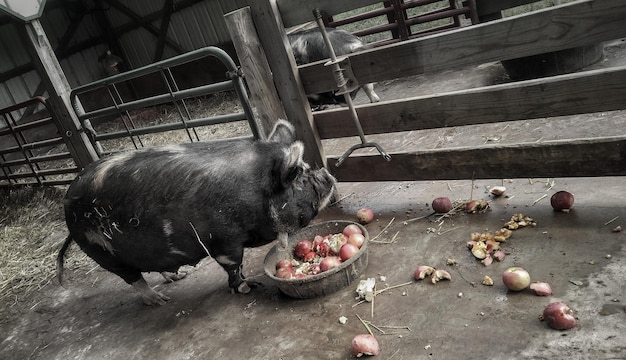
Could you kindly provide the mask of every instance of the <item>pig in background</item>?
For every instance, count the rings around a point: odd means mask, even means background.
[[[302,159],[304,149],[301,142],[295,140],[295,130],[289,122],[279,120],[267,141],[239,139],[158,147],[114,155],[90,164],[72,183],[66,194],[64,208],[69,234],[58,254],[58,279],[62,280],[64,254],[73,240],[85,253],[108,271],[115,273],[137,290],[146,304],[163,304],[170,298],[152,289],[142,276],[142,272],[160,271],[168,280],[177,280],[183,276],[177,272],[181,265],[194,265],[207,256],[213,257],[227,272],[229,287],[236,292],[246,292],[250,289],[242,274],[243,248],[262,246],[305,227],[329,202],[335,191],[335,180],[324,168],[314,171]]]
[[[297,65],[301,65],[326,59],[330,57],[322,36],[319,29],[310,29],[287,35]],[[344,30],[340,30],[332,28],[326,28],[330,41],[335,53],[338,57],[344,55],[360,50],[367,48],[359,38]],[[314,109],[322,108],[326,105],[339,104],[346,104],[343,95],[336,95],[332,92],[326,93],[307,95],[310,103]],[[372,83],[362,85],[350,94],[353,99],[361,88],[362,88],[368,97],[371,103],[380,101],[379,97],[374,91],[374,87]]]

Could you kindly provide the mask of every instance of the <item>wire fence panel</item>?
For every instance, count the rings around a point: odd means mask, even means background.
[[[79,170],[68,149],[51,115],[44,98],[37,97],[0,110],[1,121],[0,126],[0,188],[27,186],[60,185],[67,184],[72,181]],[[34,113],[30,116],[21,116],[27,108]]]

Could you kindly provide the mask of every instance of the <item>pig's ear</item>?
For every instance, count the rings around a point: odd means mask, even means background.
[[[287,145],[292,144],[296,140],[295,129],[292,124],[285,120],[279,119],[276,123],[272,131],[269,136],[268,141],[281,143]]]
[[[280,179],[282,184],[284,188],[290,187],[294,180],[300,176],[303,172],[305,166],[309,166],[302,160],[304,150],[304,146],[301,142],[297,141],[290,146],[288,152],[287,152],[282,166]]]

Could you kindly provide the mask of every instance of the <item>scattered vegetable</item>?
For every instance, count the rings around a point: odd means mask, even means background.
[[[414,274],[414,278],[417,280],[421,280],[425,278],[426,276],[430,276],[434,271],[435,273],[435,268],[429,266],[423,265],[419,265]]]
[[[565,212],[569,212],[574,203],[574,198],[573,194],[572,194],[567,191],[559,191],[552,195],[551,200],[551,205],[554,210]]]
[[[545,282],[535,282],[531,284],[530,285],[530,289],[534,291],[536,295],[541,296],[548,296],[552,295],[552,290],[549,284]]]
[[[362,224],[366,224],[372,221],[374,217],[374,215],[373,211],[369,208],[362,208],[358,210],[356,215],[357,217],[358,222]]]
[[[495,186],[490,189],[490,192],[493,196],[498,197],[502,195],[503,195],[506,190],[506,187],[502,186]]]
[[[437,213],[446,213],[452,210],[452,203],[449,198],[445,197],[438,197],[433,200],[431,205],[433,210]]]
[[[373,335],[369,334],[360,334],[355,336],[352,340],[351,347],[352,352],[355,356],[360,357],[364,355],[370,355],[374,356],[379,354],[379,345],[377,339]]]
[[[504,284],[509,290],[516,291],[520,291],[528,287],[530,283],[530,276],[528,272],[524,269],[520,267],[510,267],[504,271],[502,276],[502,280]]]
[[[576,318],[574,317],[574,313],[572,309],[568,307],[565,303],[561,302],[554,302],[549,304],[545,307],[542,315],[540,318],[546,322],[550,328],[558,330],[563,330],[570,329],[576,326]]]
[[[451,280],[451,275],[445,270],[437,269],[431,276],[431,282],[434,284],[443,279]]]
[[[489,203],[487,201],[483,200],[472,200],[468,202],[467,201],[465,209],[469,213],[482,213],[486,211],[489,207]]]

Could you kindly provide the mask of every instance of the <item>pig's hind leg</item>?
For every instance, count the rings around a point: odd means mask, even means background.
[[[140,270],[127,265],[121,261],[108,250],[107,246],[102,246],[98,243],[94,242],[94,236],[90,240],[86,237],[76,236],[75,240],[84,252],[104,269],[117,275],[129,284],[133,286],[140,295],[143,301],[147,305],[152,305],[156,304],[163,305],[171,299],[168,296],[156,291],[149,286],[143,276]]]

